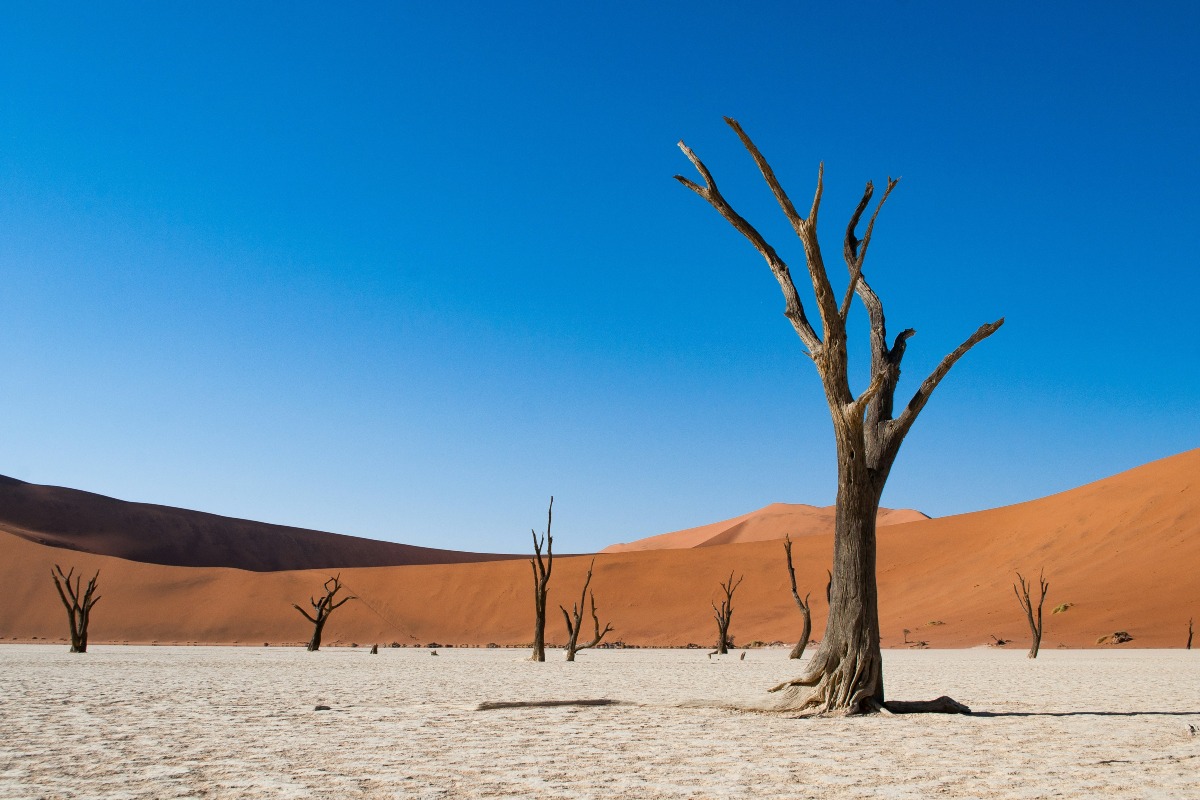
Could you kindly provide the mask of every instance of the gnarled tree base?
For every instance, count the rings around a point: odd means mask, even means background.
[[[773,687],[770,691],[782,693],[776,709],[787,711],[797,711],[815,715],[848,715],[876,711],[883,703],[881,660],[877,652],[848,653],[842,648],[833,648],[822,646],[803,676]]]

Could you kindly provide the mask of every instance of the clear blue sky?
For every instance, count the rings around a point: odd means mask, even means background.
[[[830,426],[816,375],[784,317],[778,289],[759,257],[705,204],[671,179],[691,168],[674,144],[682,137],[710,164],[728,197],[800,268],[795,240],[721,115],[739,118],[796,198],[809,197],[820,159],[827,165],[822,231],[838,286],[840,233],[866,179],[904,176],[878,226],[867,269],[894,329],[913,326],[902,395],[980,323],[1005,315],[1005,328],[971,352],[943,384],[905,444],[883,502],[941,516],[1032,499],[1200,445],[1195,227],[1200,216],[1200,13],[1194,3],[868,3],[335,4],[6,4],[0,13],[0,474],[242,517],[434,546],[521,551],[555,494],[558,548],[573,552],[738,515],[773,501],[831,504],[836,486]]]

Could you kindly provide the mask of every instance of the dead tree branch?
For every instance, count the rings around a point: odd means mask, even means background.
[[[85,653],[88,645],[88,632],[91,610],[101,598],[93,595],[97,586],[98,570],[81,593],[81,576],[75,577],[73,586],[71,581],[74,571],[74,566],[65,575],[59,565],[55,564],[51,572],[55,587],[68,614],[71,643],[70,653]]]
[[[336,602],[334,597],[343,587],[339,575],[328,579],[324,584],[325,594],[319,599],[310,596],[310,604],[313,609],[312,615],[298,604],[292,606],[314,625],[313,634],[307,647],[308,651],[319,651],[322,642],[323,630],[332,612],[356,597],[349,595]]]
[[[1039,576],[1040,594],[1035,613],[1030,594],[1031,584],[1017,571],[1019,585],[1014,583],[1014,592],[1026,616],[1031,632],[1032,642],[1028,657],[1033,658],[1037,657],[1043,633],[1043,619],[1042,612],[1048,585],[1044,578],[1044,570]]]
[[[598,645],[604,636],[613,629],[610,623],[606,623],[602,631],[598,618],[594,598],[594,593],[590,593],[588,589],[593,573],[594,557],[589,566],[581,594],[580,603],[574,604],[572,612],[568,612],[561,604],[560,608],[565,618],[568,634],[568,640],[566,648],[566,661],[575,661],[575,654],[580,650],[593,648]],[[594,636],[591,642],[581,644],[577,643],[581,628],[584,609],[584,600],[590,597],[590,605],[591,615],[594,625]]]
[[[809,600],[811,592],[806,594],[803,600],[799,597],[792,557],[792,544],[789,535],[785,534],[785,547],[786,562],[790,580],[791,593],[803,617],[803,624],[800,638],[795,646],[789,654],[789,659],[801,659],[811,636],[811,605]]]
[[[552,544],[553,540],[551,535],[553,496],[550,497],[546,532],[541,539],[531,530],[535,554],[535,558],[530,560],[534,582],[535,623],[532,655],[530,661],[545,662],[545,633],[548,584],[551,575],[553,562]],[[547,551],[544,559],[542,552],[543,546]]]
[[[733,571],[726,582],[720,584],[724,597],[719,608],[715,602],[711,602],[714,612],[714,616],[718,629],[718,641],[716,647],[716,654],[727,654],[729,643],[728,631],[733,611],[732,602],[733,594],[744,578],[744,575],[739,577],[736,584],[733,580]]]

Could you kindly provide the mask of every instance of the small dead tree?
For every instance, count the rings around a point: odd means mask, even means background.
[[[800,638],[789,655],[789,659],[801,659],[806,648],[811,634],[811,605],[809,601],[811,592],[806,594],[803,600],[799,597],[793,563],[790,536],[785,534],[785,548],[787,567],[789,573],[792,595],[803,617],[803,624]]]
[[[1185,649],[1189,650],[1192,648],[1193,634],[1193,619],[1189,618],[1188,634]]]
[[[572,612],[568,612],[561,604],[560,606],[565,618],[568,634],[568,639],[566,647],[566,660],[574,662],[576,653],[580,650],[592,648],[598,645],[604,636],[613,629],[610,623],[606,623],[602,631],[599,623],[594,598],[594,593],[589,593],[588,588],[593,574],[594,558],[589,566],[579,603],[574,605]],[[582,644],[577,643],[581,628],[584,610],[583,608],[585,599],[590,599],[590,611],[594,626],[594,637],[590,642]]]
[[[99,572],[98,570],[81,594],[81,576],[76,576],[72,586],[73,566],[65,575],[59,565],[55,564],[51,574],[56,588],[69,617],[71,644],[70,653],[86,653],[88,641],[88,631],[91,610],[101,597],[94,595]]]
[[[719,608],[713,601],[714,616],[718,629],[718,639],[716,647],[716,654],[727,654],[729,642],[728,631],[733,610],[732,605],[732,599],[734,592],[744,578],[744,575],[739,577],[736,584],[733,580],[732,570],[728,580],[720,584],[725,596]]]
[[[325,595],[319,599],[310,596],[310,603],[315,611],[312,615],[296,603],[292,606],[314,625],[313,634],[307,647],[308,651],[319,651],[322,641],[323,629],[333,611],[350,600],[357,599],[353,596],[347,596],[335,602],[334,597],[343,587],[339,575],[331,578],[324,583]]]
[[[1049,585],[1044,579],[1044,571],[1039,575],[1040,595],[1036,608],[1036,615],[1030,596],[1031,583],[1026,581],[1021,574],[1017,572],[1019,584],[1013,584],[1014,591],[1020,604],[1026,615],[1031,632],[1032,642],[1028,657],[1032,659],[1037,657],[1043,633],[1043,624],[1042,611],[1047,590]]]
[[[553,540],[551,534],[553,498],[551,495],[548,512],[547,530],[541,540],[533,530],[531,530],[536,558],[529,560],[533,571],[534,586],[535,622],[533,644],[533,650],[529,660],[539,662],[545,662],[545,637],[547,590],[553,564],[552,544]],[[543,545],[546,551],[544,560],[542,553]]]

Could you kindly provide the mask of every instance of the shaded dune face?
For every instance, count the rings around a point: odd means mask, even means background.
[[[150,504],[128,502],[79,490],[30,484],[0,475],[0,530],[40,544],[156,564],[201,567],[230,567],[258,571],[472,562],[518,557],[434,549],[226,517],[207,513]]]
[[[906,647],[904,639],[926,641],[932,647],[981,647],[999,636],[1017,650],[1028,647],[1028,628],[1011,590],[1017,569],[1034,578],[1043,566],[1049,583],[1043,655],[1059,646],[1090,647],[1102,636],[1126,630],[1135,638],[1123,647],[1183,647],[1189,617],[1200,617],[1200,450],[1195,450],[1054,496],[982,512],[889,525],[879,528],[878,578],[883,647]],[[305,643],[312,628],[290,605],[305,602],[331,573],[326,570],[255,572],[229,568],[167,566],[59,549],[0,532],[0,581],[14,602],[0,604],[0,638],[58,640],[66,635],[64,614],[48,574],[52,564],[74,565],[88,575],[100,568],[100,601],[93,615],[92,642]],[[592,583],[601,622],[613,623],[612,640],[647,646],[712,645],[716,636],[710,603],[731,570],[746,576],[736,595],[731,634],[739,645],[755,640],[793,642],[802,622],[790,594],[781,541],[773,540],[599,554]],[[508,561],[345,568],[339,570],[348,591],[362,599],[339,608],[326,629],[326,643],[521,644],[532,636],[532,582],[528,562]],[[812,593],[814,638],[821,639],[827,612],[823,592],[832,552],[831,533],[792,536],[800,594]],[[575,603],[591,557],[558,557],[549,589],[549,608]],[[548,620],[547,643],[563,644],[567,634],[559,617]]]

